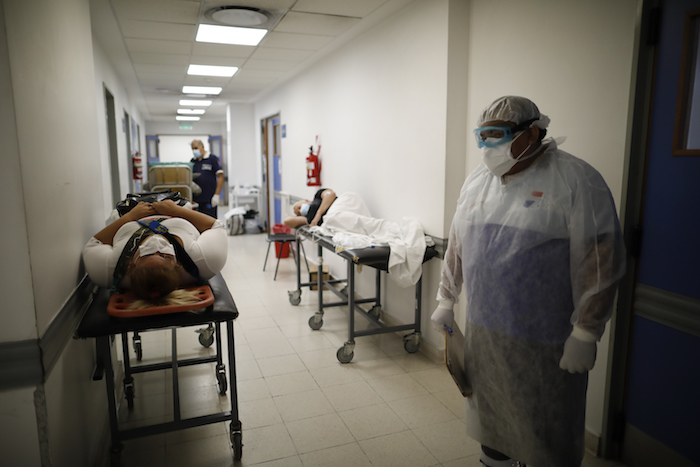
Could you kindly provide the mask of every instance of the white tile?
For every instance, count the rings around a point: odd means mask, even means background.
[[[382,402],[382,399],[366,381],[362,380],[354,382],[328,387],[322,390],[334,408],[338,412],[355,408],[378,404]]]
[[[266,377],[265,380],[269,389],[269,392],[274,396],[278,396],[302,392],[318,389],[318,385],[308,371],[305,370],[300,372],[291,373],[275,376]]]
[[[457,387],[452,377],[446,367],[443,366],[438,368],[433,368],[412,372],[409,374],[431,393],[446,391],[452,389],[457,390]]]
[[[233,461],[233,453],[228,434],[222,434],[220,435],[172,445],[166,445],[165,452],[166,465],[169,467],[185,467],[223,465],[230,465]]]
[[[258,358],[257,361],[263,376],[268,377],[307,370],[305,366],[297,354],[293,353],[285,355]]]
[[[416,428],[412,430],[415,435],[422,443],[441,463],[460,459],[471,456],[479,456],[481,450],[480,443],[467,437],[464,422],[460,420],[452,420],[449,421]]]
[[[387,357],[374,360],[359,359],[353,363],[353,367],[361,374],[364,379],[370,379],[406,373],[407,372],[392,359]]]
[[[242,458],[246,465],[250,465],[293,457],[298,453],[284,424],[279,424],[260,428],[245,429],[245,424],[242,433]],[[277,465],[285,465],[283,462]],[[221,465],[232,465],[227,463]]]
[[[314,390],[282,396],[272,398],[277,406],[282,417],[286,422],[328,414],[334,412],[333,408],[321,390]]]
[[[244,404],[239,405],[239,417],[244,427],[246,431],[251,428],[256,428],[273,425],[281,424],[282,420],[276,405],[271,398],[248,401]]]
[[[455,415],[433,396],[428,394],[418,396],[400,399],[388,402],[389,407],[411,428],[415,428],[456,419]]]
[[[359,467],[364,466],[370,466],[371,463],[357,443],[352,443],[344,445],[307,453],[301,455],[304,467],[326,467],[331,465],[340,467],[345,466]]]
[[[311,374],[316,380],[320,387],[324,388],[332,386],[361,380],[362,376],[353,368],[352,364],[342,364],[338,362],[337,365],[310,369]]]
[[[354,442],[354,438],[339,416],[335,413],[333,413],[311,418],[287,422],[287,428],[298,451],[301,454],[350,443]]]
[[[411,397],[424,395],[428,394],[427,390],[408,374],[400,374],[366,380],[385,401],[391,401]]]
[[[407,426],[385,403],[376,405],[358,408],[345,411],[339,413],[344,422],[355,438],[359,440],[374,438],[407,430]]]
[[[408,431],[401,432],[375,438],[359,441],[361,447],[374,466],[390,467],[399,466],[426,467],[438,464],[437,460],[417,438],[412,432]]]

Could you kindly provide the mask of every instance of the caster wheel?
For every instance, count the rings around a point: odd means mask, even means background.
[[[219,370],[217,373],[217,378],[219,389],[219,394],[221,395],[225,395],[227,391],[228,387],[228,384],[225,370]]]
[[[372,309],[367,313],[371,316],[378,320],[380,319],[382,310],[380,305],[376,305],[372,307]]]
[[[208,336],[204,335],[208,333],[200,333],[198,338],[201,345],[206,348],[210,347],[213,344],[214,340],[214,336],[213,334]]]
[[[300,305],[299,304],[301,300],[301,290],[297,290],[297,291],[288,292],[289,298],[290,303],[294,306]]]
[[[134,383],[125,385],[125,396],[127,400],[128,408],[131,411],[134,407],[134,399],[135,393],[133,384]]]
[[[412,334],[404,337],[404,349],[409,353],[417,353],[420,348],[420,338]]]
[[[240,461],[242,457],[242,432],[231,432],[230,437],[233,450],[233,456],[235,461]]]
[[[336,355],[339,362],[344,363],[350,363],[352,360],[354,356],[354,352],[352,351],[346,351],[346,347],[343,347],[339,348]]]
[[[134,352],[135,351],[137,361],[141,361],[143,356],[142,346],[141,342],[141,338],[135,337],[133,339]]]
[[[312,330],[316,330],[320,329],[323,325],[323,319],[321,318],[317,318],[315,315],[310,318],[308,322],[309,326]]]

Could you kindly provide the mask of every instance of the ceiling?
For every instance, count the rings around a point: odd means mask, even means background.
[[[91,0],[92,33],[127,89],[130,97],[145,121],[174,122],[181,98],[187,98],[181,91],[183,85],[216,86],[224,88],[202,117],[202,122],[224,121],[227,103],[251,102],[329,53],[361,32],[406,5],[409,0],[232,0],[228,2],[205,0]],[[194,42],[198,24],[219,24],[207,15],[212,9],[229,5],[249,7],[265,10],[271,19],[260,27],[270,30],[257,47]],[[234,66],[240,68],[232,78],[187,76],[189,64]]]

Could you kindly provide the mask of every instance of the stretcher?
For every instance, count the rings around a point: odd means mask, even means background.
[[[240,460],[242,455],[242,428],[238,412],[233,322],[239,313],[222,275],[218,274],[207,282],[215,299],[212,304],[202,310],[133,317],[116,317],[107,312],[111,294],[108,288],[99,288],[78,327],[77,336],[81,338],[96,338],[97,366],[92,380],[106,379],[111,439],[111,461],[113,465],[120,465],[121,441],[215,423],[230,421],[229,432],[235,460]],[[120,430],[117,417],[118,411],[110,346],[111,337],[121,334],[124,357],[124,394],[131,410],[135,395],[133,374],[168,369],[172,369],[173,399],[173,420],[152,425]],[[215,375],[221,396],[229,390],[231,410],[207,415],[183,419],[181,415],[178,376],[178,368],[216,361]],[[164,362],[131,367],[128,347],[128,333],[170,328],[172,336],[172,360]],[[216,355],[178,360],[176,329],[206,324],[211,327],[213,323],[216,339]],[[221,323],[226,323],[228,378],[222,350]]]
[[[318,295],[318,310],[308,321],[309,327],[314,330],[319,330],[323,325],[324,308],[347,306],[349,311],[348,339],[343,346],[338,349],[336,356],[341,363],[348,363],[353,360],[356,337],[403,331],[414,331],[403,336],[404,348],[408,353],[415,353],[420,349],[421,319],[422,276],[415,285],[415,297],[414,322],[402,325],[388,326],[381,322],[381,271],[388,271],[389,258],[391,251],[389,246],[379,246],[367,248],[337,250],[337,246],[330,237],[311,231],[307,225],[296,230],[297,251],[300,251],[301,241],[307,239],[318,245],[318,270],[322,271],[324,249],[332,251],[347,262],[347,279],[325,279],[321,273],[316,274],[316,282],[301,282],[301,261],[296,261],[297,271],[297,289],[288,292],[290,303],[295,306],[300,303],[302,287],[316,287]],[[376,269],[375,292],[374,297],[359,299],[355,298],[355,266],[366,266]],[[355,330],[355,314],[353,310],[373,324],[372,329]],[[423,263],[439,255],[436,247],[426,247]],[[324,302],[324,288],[338,297],[340,301]],[[342,283],[348,284],[339,289],[334,286]],[[371,309],[367,310],[359,305],[370,305]]]

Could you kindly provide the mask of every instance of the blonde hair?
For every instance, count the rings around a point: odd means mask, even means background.
[[[166,295],[152,300],[142,299],[138,299],[131,302],[125,309],[128,310],[136,310],[148,308],[154,306],[183,305],[196,303],[201,300],[201,296],[200,291],[196,289],[192,290],[180,289],[175,289]]]

